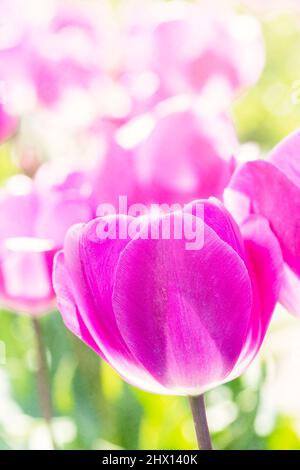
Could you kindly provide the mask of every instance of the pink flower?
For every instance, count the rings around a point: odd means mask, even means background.
[[[180,110],[173,109],[169,112],[156,114],[151,132],[145,140],[135,150],[135,164],[140,190],[143,200],[153,201],[161,203],[185,203],[198,198],[207,198],[211,196],[221,198],[224,190],[235,168],[235,161],[233,156],[238,145],[234,128],[231,122],[224,116],[211,116],[206,113],[197,112],[191,108]]]
[[[109,216],[72,227],[66,236],[64,248],[56,257],[54,269],[54,286],[58,299],[58,306],[67,327],[104,359],[129,383],[151,392],[182,395],[202,393],[216,385],[230,380],[241,373],[258,352],[264,337],[278,296],[282,263],[279,246],[266,221],[260,217],[252,216],[242,228],[245,245],[233,219],[219,202],[202,200],[191,203],[183,210],[150,218],[135,219],[125,215]],[[186,249],[190,236],[186,232],[181,238],[175,235],[175,231],[181,223],[195,234],[204,235],[203,248],[194,250]],[[170,237],[150,237],[153,226],[162,234],[166,223],[170,226]],[[127,223],[134,231],[126,237],[113,237],[125,227]],[[198,207],[203,207],[204,217],[198,214]],[[140,230],[134,230],[140,222]]]
[[[87,89],[95,78],[101,76],[102,56],[102,32],[94,21],[92,12],[78,8],[69,8],[62,6],[51,12],[45,10],[44,15],[37,20],[30,10],[28,14],[22,15],[23,5],[17,0],[12,0],[0,6],[4,20],[3,27],[4,39],[0,46],[0,59],[1,63],[0,80],[5,81],[10,104],[22,112],[30,110],[37,103],[49,107],[54,106],[64,95],[68,89],[78,88]],[[20,103],[23,99],[24,103]]]
[[[227,116],[206,113],[195,109],[184,100],[182,107],[174,99],[158,105],[152,112],[133,119],[117,130],[106,134],[107,147],[102,159],[91,175],[94,189],[94,207],[103,202],[117,204],[118,196],[127,195],[129,204],[139,203],[148,204],[153,202],[160,203],[185,203],[198,198],[216,197],[221,198],[233,172],[236,164],[233,156],[238,146],[234,128]]]
[[[101,73],[101,38],[100,31],[97,31],[91,15],[89,11],[77,9],[73,7],[73,9],[62,8],[58,10],[46,30],[41,32],[41,45],[31,44],[34,49],[34,59],[30,63],[32,80],[35,86],[37,95],[42,104],[50,106],[62,98],[64,92],[69,88],[76,87],[84,89],[88,89],[93,80]],[[37,38],[33,37],[33,41]]]
[[[197,107],[187,96],[181,96],[160,103],[150,112],[130,120],[121,126],[107,121],[97,122],[90,132],[97,142],[98,156],[85,172],[79,172],[78,177],[82,179],[82,188],[91,193],[91,203],[95,214],[99,204],[107,203],[118,207],[119,196],[127,196],[128,206],[137,203],[149,204],[154,202],[171,204],[176,203],[185,203],[198,198],[216,197],[221,198],[236,166],[234,155],[239,147],[234,127],[231,121],[226,115],[202,109],[202,100]],[[54,177],[57,177],[57,169],[65,167],[57,159],[54,165]],[[41,184],[46,185],[51,173],[47,167]]]
[[[116,142],[114,138],[109,138],[107,148],[101,160],[92,171],[87,171],[87,178],[89,179],[92,189],[91,201],[95,214],[99,204],[104,203],[111,204],[118,208],[119,196],[126,196],[129,204],[133,204],[141,201],[141,191],[138,185],[137,176],[134,163],[134,155],[132,151],[124,148]]]
[[[68,228],[75,223],[89,220],[92,214],[89,206],[84,198],[74,192],[62,187],[49,189],[41,191],[37,189],[35,182],[26,177],[20,175],[10,179],[5,188],[0,191],[0,212],[1,216],[0,235],[0,301],[2,305],[15,311],[38,315],[44,313],[54,305],[54,295],[51,278],[53,258],[58,249],[62,247],[64,236]]]
[[[300,316],[300,280],[300,217],[300,162],[299,158],[300,140],[300,132],[298,131],[288,137],[273,150],[266,161],[257,161],[246,163],[235,173],[225,194],[226,204],[238,222],[243,222],[251,214],[259,214],[267,219],[273,232],[276,236],[280,244],[284,261],[284,277],[280,297],[281,303],[292,313]]]
[[[230,96],[244,88],[253,85],[259,78],[264,65],[265,57],[263,39],[260,25],[254,17],[233,14],[230,8],[219,6],[216,14],[216,5],[194,5],[183,2],[177,2],[169,5],[151,5],[147,8],[143,5],[140,9],[135,6],[129,15],[131,21],[123,41],[129,45],[125,49],[124,68],[125,77],[133,95],[138,99],[143,91],[145,97],[152,103],[180,93],[201,93],[212,78],[217,83],[222,82],[227,88]],[[139,84],[143,77],[145,85],[143,90]]]

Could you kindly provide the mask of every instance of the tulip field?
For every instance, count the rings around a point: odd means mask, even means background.
[[[122,450],[300,450],[300,15],[300,3],[296,0],[54,0],[0,0],[0,450],[88,450],[116,452]]]

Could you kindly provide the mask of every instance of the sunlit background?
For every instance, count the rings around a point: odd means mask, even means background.
[[[157,78],[144,68],[143,59],[146,53],[144,39],[137,25],[130,36],[125,29],[135,24],[147,28],[146,5],[153,3],[145,0],[62,2],[74,18],[73,27],[65,28],[57,23],[51,33],[43,33],[53,14],[55,3],[47,0],[25,0],[26,8],[21,8],[22,1],[0,1],[0,100],[2,108],[10,112],[12,130],[11,137],[0,145],[0,183],[4,184],[9,176],[20,173],[32,176],[43,161],[51,161],[62,172],[75,169],[92,168],[106,144],[103,126],[120,126],[130,113],[134,118],[150,109]],[[53,428],[59,447],[67,449],[192,449],[197,447],[188,402],[184,398],[164,397],[147,394],[127,385],[111,369],[66,329],[57,311],[42,318],[42,327],[47,349],[54,409]],[[223,449],[300,449],[300,322],[278,307],[260,355],[244,375],[230,384],[220,387],[207,394],[208,418],[215,447]],[[226,94],[222,103],[222,87],[217,88],[222,104],[232,115],[242,145],[238,158],[259,158],[300,124],[300,6],[298,1],[223,0],[222,7],[214,7],[218,21],[222,21],[224,8],[255,17],[261,26],[265,44],[265,66],[259,80],[236,94],[228,102]],[[51,449],[48,432],[40,413],[35,384],[36,361],[32,326],[28,317],[1,310],[0,319],[0,448],[5,449]],[[23,63],[4,54],[8,44],[23,48]],[[51,67],[33,66],[32,44],[41,62],[50,57]],[[244,27],[233,32],[242,41],[251,28]],[[212,94],[207,86],[207,107],[214,107],[215,90]],[[33,90],[31,72],[35,74],[39,86]],[[143,129],[137,126],[133,139],[139,139]],[[122,73],[120,64],[127,63],[127,75]]]

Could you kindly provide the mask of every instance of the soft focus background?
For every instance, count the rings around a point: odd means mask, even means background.
[[[196,445],[192,420],[187,402],[184,398],[162,397],[147,394],[128,386],[103,362],[65,328],[59,313],[55,311],[41,319],[48,354],[54,410],[54,430],[59,446],[66,449],[193,449]],[[300,322],[278,308],[263,348],[259,356],[244,376],[228,385],[221,386],[207,395],[208,417],[215,447],[225,449],[300,449]],[[230,106],[240,141],[245,144],[240,151],[240,158],[255,158],[264,154],[291,131],[300,126],[300,7],[298,1],[222,1],[224,7],[255,16],[262,26],[266,51],[266,65],[259,81],[236,97]],[[21,172],[32,174],[40,160],[61,158],[64,165],[68,165],[70,155],[86,167],[98,151],[99,144],[93,131],[87,137],[83,130],[91,118],[91,105],[83,91],[66,97],[59,110],[33,106],[30,90],[20,81],[18,92],[13,103],[23,117],[16,134],[0,146],[0,181],[3,185],[9,176]],[[35,385],[36,361],[32,325],[28,317],[0,311],[1,364],[0,369],[0,449],[43,449],[51,447],[47,431],[40,414]],[[117,80],[107,85],[105,96],[93,89],[98,101],[98,109],[120,120],[126,112],[126,101]],[[104,54],[107,67],[113,69],[120,45],[114,43],[114,24],[102,16],[102,26],[96,34],[103,34],[104,48],[93,51],[96,69],[98,57]],[[47,21],[47,15],[51,15],[51,2],[27,0],[31,7],[23,14],[31,29],[35,21]],[[145,1],[134,2],[111,0],[110,5],[114,16],[121,17],[124,4],[137,3],[141,6]],[[97,2],[84,1],[84,8],[89,15]],[[87,45],[80,42],[80,36],[75,49],[85,55]],[[5,22],[0,15],[0,39],[5,33]],[[40,90],[45,103],[52,98]],[[6,60],[0,56],[0,74]],[[16,68],[15,79],[21,78]],[[69,1],[68,6],[80,3]]]

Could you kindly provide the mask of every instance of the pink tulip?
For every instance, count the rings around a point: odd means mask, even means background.
[[[91,200],[92,206],[96,212],[98,205],[104,203],[111,204],[118,208],[119,196],[126,196],[129,204],[133,204],[141,201],[141,194],[137,179],[134,163],[134,157],[133,152],[121,146],[112,137],[109,141],[104,157],[95,168],[88,172],[88,178],[91,184],[92,190]]]
[[[65,233],[70,226],[80,221],[88,221],[91,217],[91,211],[85,199],[66,188],[53,188],[42,191],[38,190],[35,183],[27,177],[17,176],[9,180],[6,187],[0,191],[0,212],[1,216],[0,235],[0,301],[2,305],[15,311],[38,315],[44,313],[54,305],[54,294],[51,280],[53,259],[55,254],[62,246]]]
[[[233,156],[238,145],[235,132],[230,120],[223,116],[213,116],[195,111],[191,107],[183,110],[173,110],[156,116],[153,127],[149,135],[135,150],[135,161],[137,177],[143,201],[153,201],[161,203],[186,203],[194,199],[214,196],[220,198],[235,168],[235,161]]]
[[[93,80],[101,74],[102,52],[102,31],[95,22],[90,11],[72,7],[61,6],[50,12],[45,12],[43,17],[38,20],[30,11],[23,16],[23,3],[18,0],[12,0],[0,6],[0,13],[3,12],[4,23],[4,39],[0,46],[0,80],[6,82],[9,100],[17,109],[29,111],[36,103],[49,107],[54,106],[60,100],[68,89],[78,88],[85,89],[89,87]]]
[[[264,338],[279,292],[282,263],[279,246],[266,221],[253,215],[242,227],[243,239],[232,218],[219,202],[202,200],[191,203],[181,211],[137,219],[124,215],[113,215],[96,219],[85,225],[79,224],[70,229],[65,239],[64,250],[57,255],[54,268],[54,286],[58,299],[58,306],[67,327],[104,359],[129,383],[153,393],[197,395],[221,383],[227,382],[241,373],[256,355]],[[174,235],[179,225],[188,226],[194,235],[204,236],[202,249],[187,249],[187,242],[191,241],[190,233],[185,232],[182,237]],[[153,224],[161,235],[167,222],[170,228],[170,237],[150,237]],[[127,224],[131,227],[126,236],[117,237]],[[199,214],[198,207],[203,207],[204,216]],[[134,230],[140,222],[140,230]]]
[[[96,25],[93,23],[92,16],[88,11],[77,9],[73,7],[72,9],[62,8],[58,10],[40,39],[43,43],[38,47],[35,45],[35,59],[31,64],[31,72],[33,81],[35,85],[38,98],[45,105],[51,106],[57,102],[68,88],[76,87],[87,89],[91,83],[101,72],[101,44],[101,32],[96,30]],[[97,43],[98,47],[94,47]]]
[[[180,86],[180,78],[175,75],[181,70],[181,80],[188,80],[190,87],[198,92],[212,76],[219,77],[227,82],[231,89],[235,91],[255,83],[259,77],[264,64],[264,52],[261,32],[258,24],[254,18],[239,16],[224,15],[220,21],[216,14],[210,15],[197,9],[186,21],[180,20],[159,24],[155,32],[155,62],[160,71],[166,85],[172,89],[176,84],[176,79]],[[178,51],[177,47],[185,44],[187,50],[184,50],[184,46]],[[202,17],[202,24],[200,29],[199,22]]]
[[[226,116],[206,113],[195,109],[184,101],[184,106],[180,107],[176,100],[162,103],[151,112],[130,121],[116,131],[107,133],[107,148],[97,167],[90,173],[94,192],[94,207],[103,202],[117,205],[119,196],[124,195],[128,196],[128,204],[140,203],[147,204],[154,202],[159,203],[185,203],[198,198],[216,197],[221,198],[225,187],[228,183],[236,165],[233,155],[238,147],[234,126]]]
[[[230,96],[244,88],[253,85],[259,78],[263,68],[265,57],[263,39],[260,25],[255,18],[244,15],[235,15],[230,8],[204,5],[192,5],[182,1],[170,4],[156,5],[150,4],[148,8],[143,5],[139,8],[135,6],[128,16],[130,20],[128,29],[124,37],[125,45],[124,71],[127,83],[134,97],[140,98],[142,91],[151,103],[156,102],[179,93],[201,93],[212,78],[216,82],[222,82],[227,88]],[[144,76],[144,88],[138,85]]]
[[[300,227],[299,223],[300,205],[300,162],[299,158],[300,140],[300,130],[288,137],[273,150],[266,161],[257,161],[246,163],[235,173],[225,194],[226,204],[238,222],[242,222],[251,214],[260,214],[268,220],[271,228],[280,243],[284,261],[284,277],[280,297],[281,303],[292,313],[300,316],[300,261]]]

